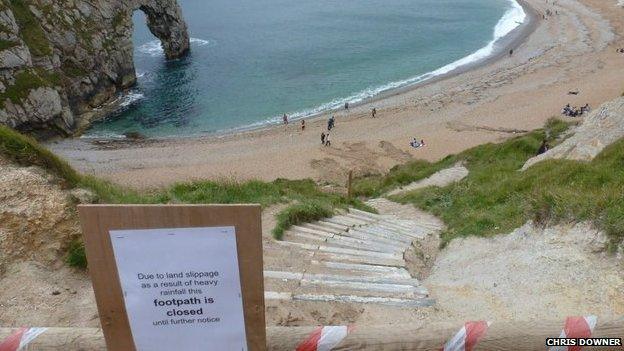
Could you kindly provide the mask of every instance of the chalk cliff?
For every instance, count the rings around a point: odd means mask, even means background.
[[[177,59],[189,52],[189,35],[180,7],[175,0],[0,0],[0,123],[21,131],[43,136],[60,135],[70,135],[88,125],[96,115],[97,108],[114,98],[122,90],[135,84],[136,78],[134,65],[132,36],[133,30],[132,13],[137,10],[145,12],[149,29],[161,42],[167,59]]]
[[[532,158],[527,161],[521,170],[525,170],[537,163],[549,159],[563,159],[583,161],[591,161],[606,147],[624,137],[624,97],[621,97],[605,103],[590,113],[588,116],[584,117],[582,122],[571,137],[565,140],[560,144],[545,153]]]

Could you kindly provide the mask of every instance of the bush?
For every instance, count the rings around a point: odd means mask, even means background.
[[[66,260],[67,264],[72,267],[79,268],[83,268],[83,269],[87,267],[87,260],[84,245],[81,241],[75,241],[70,244],[68,251],[68,256]]]
[[[276,227],[272,231],[273,235],[277,240],[281,240],[285,231],[292,226],[333,216],[334,212],[332,208],[326,204],[316,201],[308,201],[310,202],[298,203],[290,206],[278,213],[276,217],[277,221]]]

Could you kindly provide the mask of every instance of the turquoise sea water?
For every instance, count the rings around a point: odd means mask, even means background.
[[[183,136],[206,134],[279,122],[283,113],[300,118],[319,111],[344,105],[344,101],[357,102],[386,90],[414,83],[492,54],[494,40],[509,32],[524,19],[524,13],[517,3],[510,0],[213,0],[179,0],[190,29],[192,39],[190,56],[179,61],[165,62],[159,43],[148,30],[142,12],[135,13],[135,61],[138,78],[138,85],[124,96],[124,108],[106,120],[94,125],[86,135],[112,137],[131,131],[154,137]]]

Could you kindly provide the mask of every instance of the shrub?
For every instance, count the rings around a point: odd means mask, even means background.
[[[278,213],[276,217],[277,221],[276,227],[273,230],[273,235],[276,239],[281,240],[285,231],[292,226],[307,222],[309,222],[333,216],[334,213],[333,208],[324,203],[316,201],[308,201],[310,202],[298,203],[290,206]]]

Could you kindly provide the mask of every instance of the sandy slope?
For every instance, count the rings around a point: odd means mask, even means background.
[[[517,130],[528,130],[542,126],[545,120],[558,113],[564,104],[580,105],[588,103],[594,106],[620,95],[624,89],[624,55],[615,53],[615,47],[624,47],[621,36],[624,18],[624,10],[611,1],[595,0],[560,0],[555,7],[543,0],[528,0],[540,14],[550,9],[559,13],[544,20],[539,18],[536,29],[524,43],[516,48],[513,57],[505,57],[493,63],[459,75],[352,109],[348,114],[337,114],[337,127],[332,133],[333,147],[327,148],[320,147],[320,133],[324,128],[327,115],[310,122],[304,134],[295,125],[229,136],[154,142],[98,144],[83,140],[68,140],[53,142],[49,146],[56,152],[68,158],[78,169],[126,184],[139,187],[156,186],[183,180],[225,177],[272,179],[280,177],[293,178],[311,177],[342,183],[347,169],[363,172],[383,171],[412,157],[434,160],[476,145],[509,137]],[[414,136],[426,139],[428,147],[417,150],[410,149],[408,142]],[[372,105],[378,109],[378,118],[370,119],[369,112]],[[571,90],[581,90],[576,96],[566,94]]]
[[[435,322],[459,324],[466,320],[535,320],[540,319],[559,320],[568,315],[595,314],[603,318],[612,318],[624,313],[624,261],[622,257],[605,254],[606,236],[585,224],[556,226],[544,229],[526,225],[510,234],[489,238],[470,237],[455,240],[440,253],[436,233],[417,241],[405,256],[409,273],[421,281],[436,301],[435,306],[423,308],[399,308],[373,304],[355,304],[266,300],[266,325],[294,326],[298,325],[385,324],[410,324],[417,326]],[[67,243],[79,233],[72,194],[59,187],[56,180],[35,167],[26,168],[14,166],[0,159],[0,179],[5,180],[0,211],[0,249],[0,287],[0,326],[59,326],[96,327],[100,325],[91,284],[86,272],[69,268],[65,265],[62,244]],[[301,251],[287,249],[277,244],[269,234],[275,223],[274,215],[285,205],[278,205],[265,210],[263,214],[263,239],[265,270],[277,267],[287,271],[302,271]],[[401,205],[381,198],[368,202],[383,214],[391,214],[406,219],[435,223],[436,219],[408,205]],[[275,288],[280,281],[265,279],[265,288]]]

